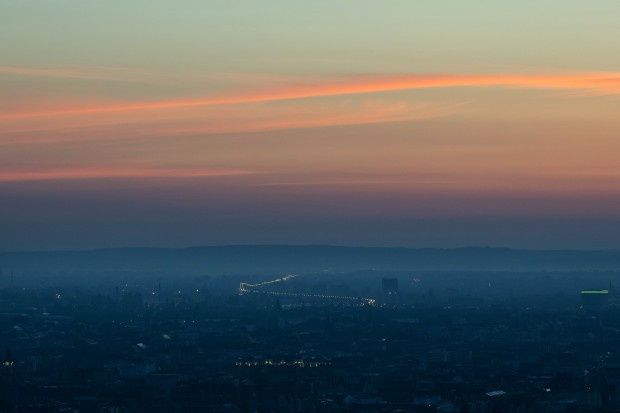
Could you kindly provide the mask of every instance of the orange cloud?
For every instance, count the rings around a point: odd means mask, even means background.
[[[120,167],[114,168],[111,167],[107,168],[75,168],[53,169],[22,171],[0,171],[0,182],[21,181],[59,180],[78,179],[133,178],[180,178],[203,177],[213,177],[247,175],[257,174],[257,171],[230,169],[183,169],[161,168],[142,168]]]
[[[0,120],[41,118],[50,117],[76,116],[94,114],[166,110],[170,109],[276,101],[343,95],[364,94],[381,92],[430,88],[463,87],[481,87],[488,86],[567,90],[580,90],[587,93],[608,94],[620,94],[620,73],[590,73],[584,74],[550,75],[435,75],[413,74],[354,76],[335,81],[317,83],[291,82],[275,87],[271,90],[216,96],[199,99],[186,99],[97,106],[79,107],[68,109],[0,114]]]
[[[32,143],[53,143],[57,142],[111,140],[122,138],[138,139],[171,136],[206,135],[310,128],[405,121],[435,118],[455,113],[462,110],[463,104],[446,105],[422,103],[374,101],[359,102],[347,101],[326,105],[322,101],[315,104],[303,103],[292,103],[285,105],[260,105],[224,106],[205,108],[173,108],[156,115],[146,112],[99,113],[84,117],[70,118],[56,118],[52,117],[34,120],[22,120],[4,121],[5,128],[0,134],[0,145],[26,145]]]

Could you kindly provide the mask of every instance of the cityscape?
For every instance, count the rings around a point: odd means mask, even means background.
[[[0,0],[0,413],[620,413],[620,0],[386,0]]]
[[[102,271],[70,268],[64,271],[32,269],[37,254],[0,254],[0,259],[16,268],[0,275],[0,343],[3,357],[0,411],[13,412],[556,412],[611,412],[620,410],[620,292],[614,285],[620,270],[597,268],[596,261],[583,262],[584,269],[577,271],[514,268],[464,271],[440,270],[447,264],[437,259],[434,269],[395,270],[388,268],[340,272],[338,261],[330,262],[334,269],[313,273],[270,275],[268,266],[257,273],[218,275],[203,267],[180,273],[151,270],[149,260],[142,260],[142,269],[122,270],[124,262],[113,261],[114,250],[100,252],[119,268]],[[252,247],[228,248],[230,261],[245,262]],[[277,262],[282,247],[261,248],[263,255]],[[140,252],[128,250],[118,254],[134,262]],[[620,265],[620,253],[609,259],[609,268]],[[491,263],[495,249],[481,250]],[[310,254],[312,249],[299,248],[298,255]],[[192,254],[209,255],[206,248]],[[546,265],[553,269],[553,257]]]

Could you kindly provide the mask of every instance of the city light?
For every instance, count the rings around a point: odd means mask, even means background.
[[[301,292],[287,292],[268,290],[264,290],[260,288],[268,285],[288,281],[299,276],[290,274],[284,277],[276,279],[255,284],[240,282],[239,294],[252,293],[256,293],[272,295],[297,297],[310,298],[330,299],[345,300],[366,302],[369,305],[374,305],[377,301],[372,298],[368,298],[352,296],[329,295],[323,294],[313,294]]]

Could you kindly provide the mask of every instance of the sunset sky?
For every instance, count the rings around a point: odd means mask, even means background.
[[[174,247],[221,244],[312,244],[435,247],[480,245],[528,248],[620,249],[620,4],[617,0],[491,1],[336,0],[184,1],[0,0],[0,250],[34,250],[140,246]]]

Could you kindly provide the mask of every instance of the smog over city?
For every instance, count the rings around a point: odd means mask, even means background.
[[[470,1],[363,0],[265,1],[182,0],[178,1],[0,0],[0,413],[599,413],[620,411],[620,2],[612,0]]]

